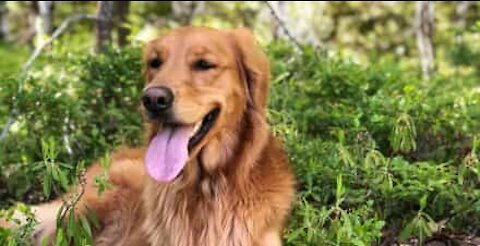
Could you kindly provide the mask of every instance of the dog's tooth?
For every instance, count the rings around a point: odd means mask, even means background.
[[[200,129],[201,125],[201,122],[200,122],[196,124],[195,124],[194,128],[192,132],[192,135],[196,133],[198,133],[196,132]]]

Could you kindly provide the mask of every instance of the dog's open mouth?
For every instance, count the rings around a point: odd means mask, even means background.
[[[169,182],[176,178],[180,173],[187,162],[191,151],[197,146],[208,133],[214,124],[220,111],[220,108],[215,108],[208,113],[201,121],[191,125],[170,124],[166,125],[154,136],[149,145],[146,154],[145,162],[147,174],[158,181]]]
[[[220,111],[220,109],[219,108],[215,108],[206,115],[201,122],[198,122],[195,126],[192,133],[194,135],[190,137],[188,145],[188,151],[190,152],[203,138],[208,132],[215,122],[216,119]]]

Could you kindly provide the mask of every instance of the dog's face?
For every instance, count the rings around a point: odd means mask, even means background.
[[[145,115],[152,131],[145,161],[148,175],[159,181],[170,181],[176,178],[189,160],[196,157],[202,149],[221,134],[223,130],[239,122],[247,110],[254,110],[263,115],[265,114],[269,69],[267,59],[256,45],[253,35],[247,29],[239,29],[231,31],[222,31],[206,28],[190,27],[176,30],[161,38],[151,41],[145,48],[144,56],[146,83],[142,97]]]

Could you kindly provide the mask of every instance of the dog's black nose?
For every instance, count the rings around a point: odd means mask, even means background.
[[[142,99],[144,107],[151,113],[154,114],[162,113],[170,108],[173,102],[174,97],[172,92],[169,88],[163,87],[151,87],[144,91]]]

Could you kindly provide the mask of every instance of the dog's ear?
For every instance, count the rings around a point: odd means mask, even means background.
[[[267,56],[265,54],[257,44],[253,34],[248,28],[239,28],[231,31],[234,41],[234,45],[237,52],[237,61],[240,71],[240,75],[246,89],[246,93],[248,106],[253,108],[263,115],[265,114],[267,104],[269,80],[270,80],[270,68]]]

